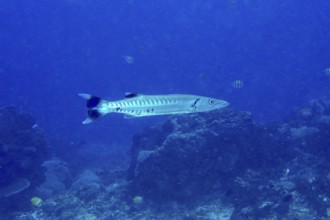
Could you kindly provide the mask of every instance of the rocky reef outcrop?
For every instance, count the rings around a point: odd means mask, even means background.
[[[131,152],[131,161],[126,180],[126,170],[112,171],[108,168],[97,170],[87,170],[76,177],[70,188],[49,198],[34,211],[17,216],[16,220],[24,220],[28,217],[35,217],[42,219],[160,219],[195,220],[199,219],[218,220],[296,219],[305,220],[316,219],[325,220],[330,218],[330,163],[328,162],[330,141],[330,102],[324,99],[311,101],[307,107],[277,123],[262,124],[255,122],[249,113],[228,109],[224,109],[204,114],[178,115],[145,130],[134,137]]]
[[[322,99],[312,101],[308,107],[293,115],[281,122],[263,125],[255,123],[249,113],[226,109],[205,114],[179,116],[144,130],[141,134],[135,136],[131,153],[132,158],[129,170],[130,189],[132,194],[138,194],[157,203],[172,201],[192,202],[213,195],[235,206],[231,219],[255,219],[268,218],[276,215],[280,217],[289,216],[293,219],[304,215],[309,217],[316,215],[326,217],[330,215],[329,166],[327,159],[329,155],[330,137],[330,124],[328,119],[330,115],[330,102]],[[309,198],[309,202],[302,205],[303,198]],[[303,213],[307,208],[309,212]]]
[[[12,106],[0,109],[0,198],[0,212],[13,211],[16,207],[23,208],[25,204],[29,204],[30,202],[29,193],[44,181],[44,171],[41,165],[48,155],[48,144],[41,130],[37,125],[32,115],[16,108]]]
[[[255,169],[259,170],[266,166],[273,164],[270,169],[283,158],[279,149],[283,144],[276,140],[272,140],[270,131],[256,125],[250,114],[227,109],[204,114],[174,117],[167,121],[146,130],[142,134],[135,136],[132,151],[132,162],[129,169],[129,178],[132,182],[133,191],[159,201],[170,200],[184,200],[216,191],[229,191],[236,177],[242,175],[249,169]]]

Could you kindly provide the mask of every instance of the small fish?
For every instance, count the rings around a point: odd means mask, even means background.
[[[87,100],[86,105],[88,109],[88,115],[87,119],[83,121],[83,124],[87,124],[92,122],[101,116],[111,113],[123,113],[127,118],[132,117],[139,117],[160,115],[205,112],[217,109],[223,108],[229,105],[227,101],[200,96],[192,95],[179,94],[157,95],[146,95],[131,93],[126,93],[125,99],[116,101],[107,101],[95,96],[88,94],[82,93],[78,95]]]
[[[232,82],[232,86],[235,88],[239,89],[243,87],[244,85],[243,81],[239,80],[234,80],[236,81]]]
[[[134,58],[132,56],[128,55],[127,55],[125,56],[124,57],[125,61],[129,64],[135,63],[134,62]]]
[[[144,199],[143,198],[142,196],[134,196],[133,199],[132,198],[134,204],[137,205],[141,205],[142,204]]]
[[[32,200],[30,200],[32,205],[36,207],[41,207],[43,203],[43,200],[39,197],[35,196],[30,199]]]

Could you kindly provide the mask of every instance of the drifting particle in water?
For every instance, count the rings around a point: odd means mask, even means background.
[[[324,71],[324,74],[325,76],[330,77],[330,66],[328,69],[327,67]]]
[[[207,77],[208,76],[206,72],[202,72],[198,74],[198,75],[201,80],[205,80]]]
[[[236,81],[232,82],[232,86],[235,88],[239,89],[243,87],[244,85],[243,81],[239,80],[234,80]]]
[[[232,8],[237,7],[238,3],[238,0],[228,0],[227,2],[227,6]]]
[[[128,55],[127,55],[125,56],[124,57],[125,61],[129,64],[135,63],[134,62],[134,58],[132,56]]]

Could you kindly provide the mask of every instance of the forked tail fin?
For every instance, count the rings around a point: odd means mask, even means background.
[[[100,98],[89,94],[83,93],[79,93],[81,94],[77,94],[86,100],[86,106],[88,109],[88,113],[87,111],[88,117],[81,123],[84,124],[88,124],[92,122],[96,119],[104,115],[105,114],[99,111],[99,107],[101,103],[106,102]]]

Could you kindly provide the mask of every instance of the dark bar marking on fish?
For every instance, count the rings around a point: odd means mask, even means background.
[[[199,98],[197,98],[191,107],[193,108],[197,108],[196,107],[197,102],[201,99]]]
[[[133,98],[138,96],[138,94],[134,93],[126,93],[125,96],[125,98]]]
[[[100,98],[95,96],[91,96],[87,101],[86,104],[87,108],[94,108],[99,104],[101,100]]]
[[[96,119],[100,117],[101,115],[98,110],[88,110],[88,117],[92,119]]]

